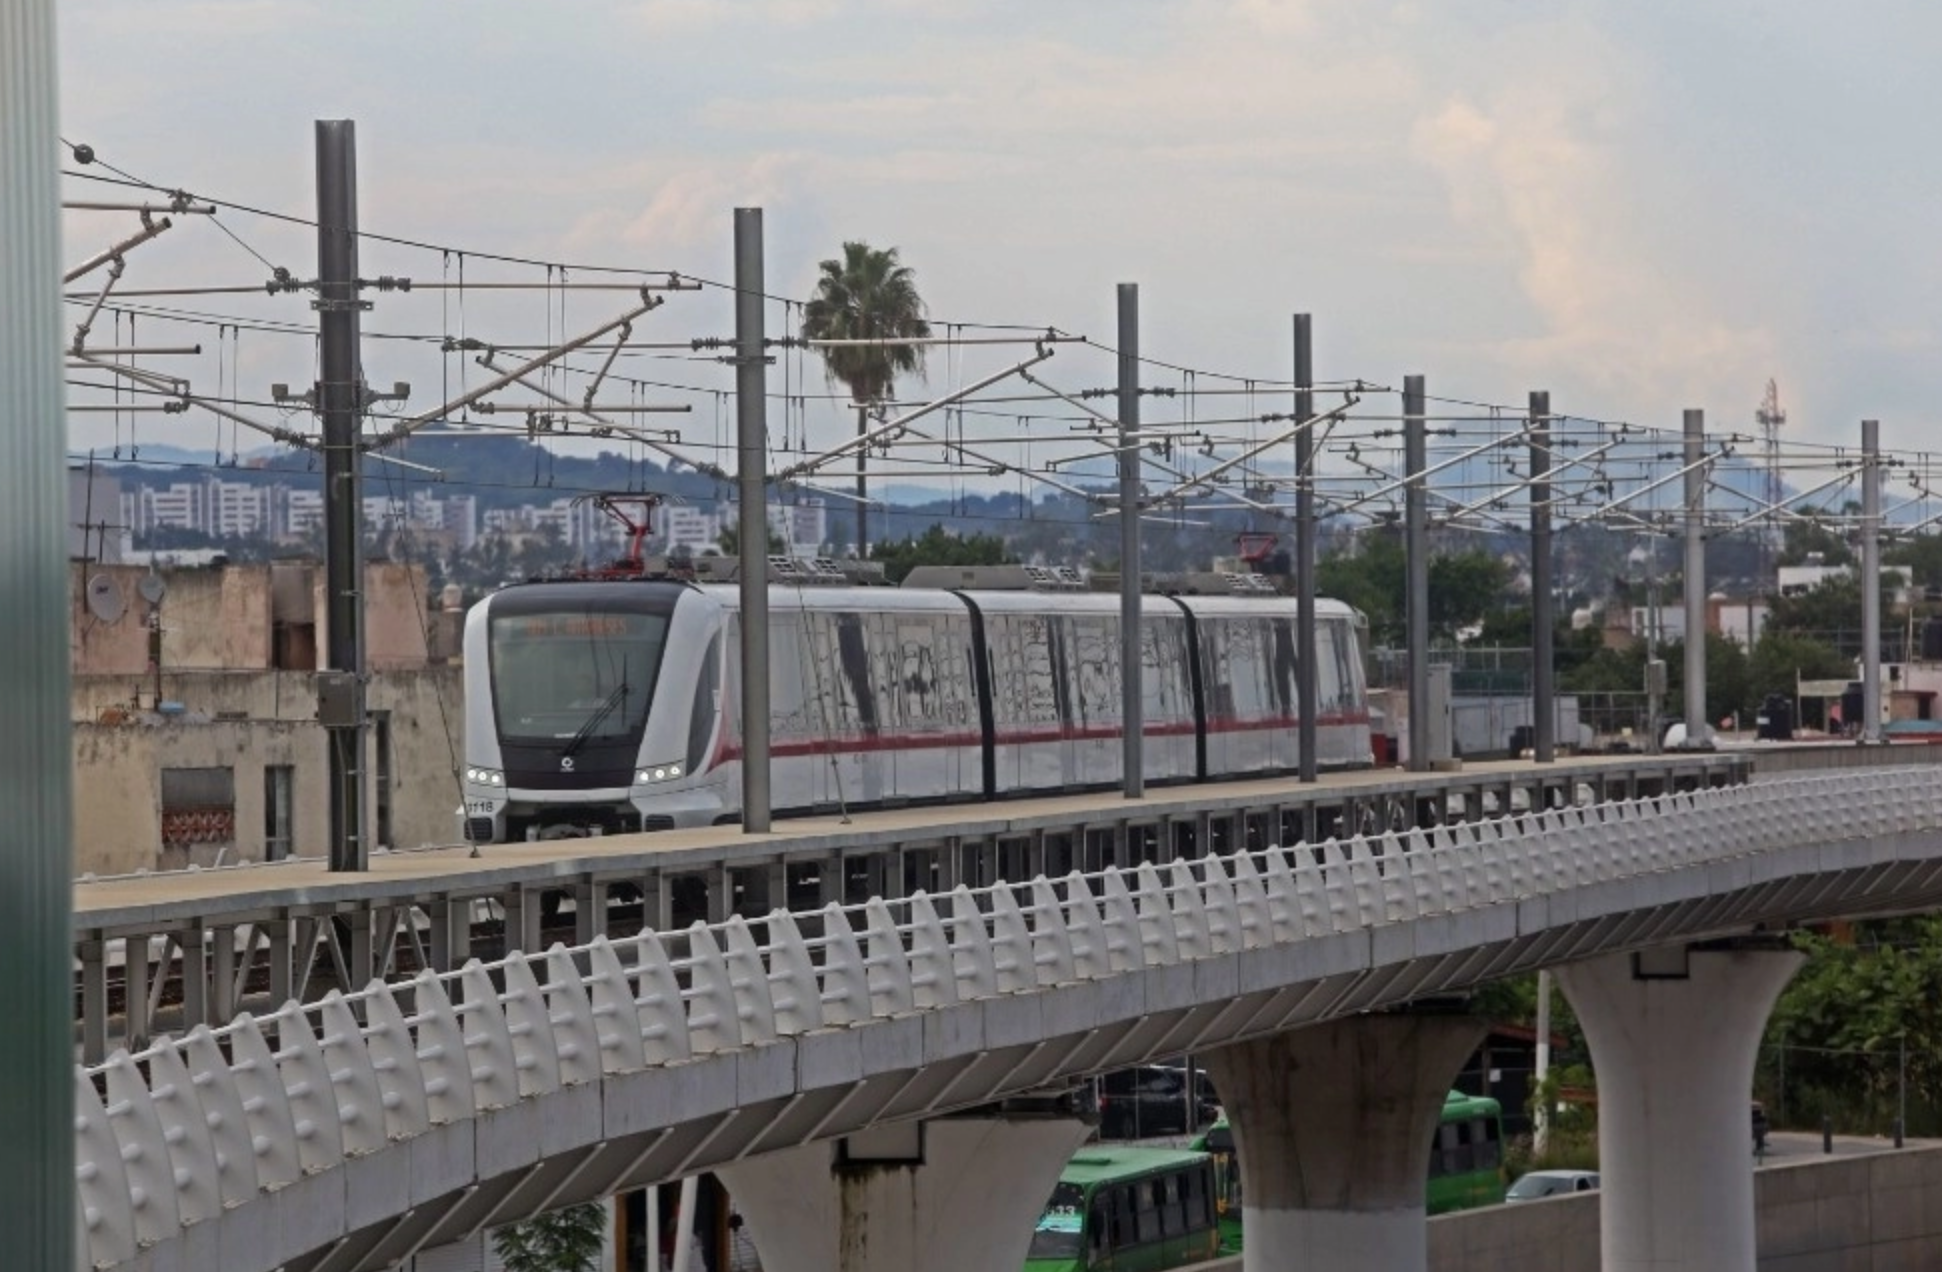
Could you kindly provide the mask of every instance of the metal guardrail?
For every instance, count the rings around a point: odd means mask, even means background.
[[[117,1045],[136,1050],[158,1033],[224,1023],[245,1006],[256,1010],[430,967],[443,973],[510,948],[543,949],[554,934],[573,943],[742,915],[930,891],[1154,861],[1376,831],[1747,780],[1752,767],[1743,757],[1703,755],[1584,757],[1547,765],[1497,761],[1434,774],[1379,770],[1329,775],[1313,785],[1286,778],[1161,788],[1132,803],[1112,793],[861,813],[842,825],[828,818],[778,823],[772,835],[743,835],[721,828],[539,844],[494,845],[475,858],[463,852],[373,856],[369,873],[331,873],[314,860],[83,883],[75,888],[75,985],[83,1060],[98,1063]]]
[[[570,1086],[873,1021],[1570,891],[1574,888],[1808,845],[1942,828],[1942,778],[1891,772],[1769,782],[1374,836],[981,887],[722,922],[498,960],[281,1008],[77,1069],[77,1173],[85,1266],[111,1267],[224,1211],[397,1141]]]

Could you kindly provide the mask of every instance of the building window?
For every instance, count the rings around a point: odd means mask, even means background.
[[[387,711],[374,711],[369,713],[374,725],[374,739],[376,844],[388,848],[393,847],[393,804],[394,770],[392,743],[391,713]]]
[[[264,768],[264,861],[276,861],[292,856],[294,827],[293,804],[294,765],[269,765]]]
[[[234,843],[235,838],[234,789],[233,770],[228,767],[166,768],[161,771],[161,836],[165,849]]]

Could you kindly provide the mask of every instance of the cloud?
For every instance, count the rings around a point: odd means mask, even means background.
[[[621,244],[648,253],[657,263],[690,259],[698,253],[714,255],[727,240],[730,210],[743,206],[799,208],[811,199],[823,165],[815,155],[777,150],[729,161],[690,160],[668,165],[655,181],[644,202],[618,208],[604,207],[580,218],[563,238],[567,248],[585,250]],[[636,173],[636,180],[645,183],[646,173]]]
[[[1419,119],[1411,136],[1411,154],[1442,177],[1456,226],[1509,265],[1540,329],[1537,334],[1507,334],[1475,342],[1528,383],[1568,377],[1624,401],[1654,410],[1697,399],[1722,382],[1758,382],[1774,362],[1774,339],[1764,327],[1736,325],[1721,315],[1730,309],[1715,279],[1670,267],[1650,239],[1650,228],[1665,212],[1651,203],[1650,182],[1637,180],[1644,160],[1621,147],[1622,122],[1611,113],[1620,80],[1615,51],[1579,40],[1570,59],[1486,93],[1453,93]]]
[[[842,14],[841,0],[639,0],[627,8],[625,15],[629,22],[650,34],[685,35],[751,21],[784,26],[800,26],[832,19]]]

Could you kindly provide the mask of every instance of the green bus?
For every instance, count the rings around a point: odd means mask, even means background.
[[[1426,1208],[1430,1215],[1503,1202],[1505,1194],[1501,1108],[1497,1100],[1451,1091],[1447,1097],[1429,1157]],[[1224,1116],[1191,1143],[1190,1148],[1211,1154],[1215,1164],[1216,1204],[1221,1234],[1221,1254],[1241,1251],[1242,1188],[1240,1166],[1231,1128]]]
[[[1064,1170],[1034,1233],[1025,1266],[1028,1272],[1155,1272],[1213,1259],[1221,1241],[1216,1204],[1215,1158],[1204,1152],[1116,1146],[1088,1145],[1076,1153]]]

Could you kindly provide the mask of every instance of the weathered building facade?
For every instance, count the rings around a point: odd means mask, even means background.
[[[328,764],[324,729],[317,723],[313,674],[321,660],[322,567],[309,561],[154,571],[139,567],[77,563],[72,586],[71,641],[73,684],[76,873],[98,875],[326,853]],[[456,616],[426,605],[423,573],[415,567],[375,562],[365,570],[370,718],[367,799],[374,844],[402,848],[457,841],[462,693],[455,653]]]

